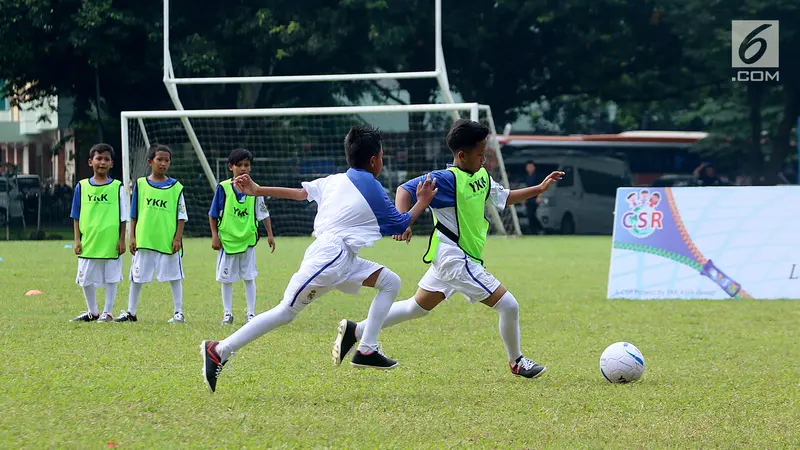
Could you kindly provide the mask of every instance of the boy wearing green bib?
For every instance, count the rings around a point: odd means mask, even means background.
[[[125,234],[128,217],[127,199],[120,181],[110,178],[109,172],[113,166],[114,149],[109,144],[96,144],[90,149],[89,164],[93,170],[93,177],[81,180],[75,188],[70,216],[74,224],[74,253],[79,256],[76,283],[82,288],[89,311],[71,320],[77,322],[109,322],[113,320],[112,311],[119,283],[122,279],[122,261],[121,256],[125,251]],[[105,285],[105,305],[102,314],[99,314],[96,299],[96,288]]]
[[[262,221],[266,229],[268,242],[274,253],[275,245],[270,216],[263,197],[249,196],[238,191],[233,184],[231,178],[218,184],[208,215],[212,236],[212,248],[220,252],[217,260],[216,279],[222,285],[223,316],[221,324],[226,325],[232,324],[234,320],[232,309],[233,283],[239,280],[244,281],[247,306],[245,324],[255,317],[256,286],[255,279],[258,275],[255,252],[255,247],[259,239],[258,232],[258,223]],[[250,173],[253,161],[253,155],[246,149],[234,149],[229,156],[228,167],[233,174],[233,178]]]
[[[137,179],[133,187],[131,206],[131,216],[130,249],[133,256],[130,278],[130,288],[128,306],[114,321],[119,322],[136,322],[138,302],[143,285],[152,281],[154,277],[158,282],[170,282],[174,306],[174,313],[169,323],[184,323],[184,316],[182,306],[182,281],[184,274],[182,267],[182,233],[187,216],[182,184],[175,179],[165,175],[171,164],[171,150],[167,145],[153,144],[148,151],[148,163],[151,168],[151,175]]]
[[[523,356],[520,347],[519,304],[513,295],[490,273],[485,270],[483,256],[489,225],[484,216],[485,203],[501,209],[539,195],[564,176],[564,172],[552,172],[539,185],[511,191],[494,181],[483,167],[490,129],[480,123],[468,120],[457,120],[447,135],[447,144],[454,157],[453,164],[446,169],[431,172],[439,189],[430,205],[434,215],[435,228],[430,238],[428,249],[423,256],[423,261],[431,266],[418,284],[419,288],[414,297],[393,304],[384,324],[384,328],[408,320],[425,316],[437,305],[458,291],[472,303],[483,303],[499,313],[499,331],[507,351],[509,364],[513,375],[534,379],[543,374],[546,368]],[[333,353],[348,351],[361,337],[363,324],[342,320]],[[406,211],[416,199],[413,188],[420,180],[414,178],[397,189],[396,202],[399,211]],[[401,236],[393,236],[397,240],[410,240],[410,228]]]

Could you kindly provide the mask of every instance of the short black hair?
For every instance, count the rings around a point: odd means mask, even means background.
[[[166,145],[162,144],[152,144],[149,149],[148,154],[148,160],[154,160],[155,156],[157,152],[167,152],[170,156],[171,160],[172,153],[170,147]]]
[[[247,150],[243,148],[237,148],[232,151],[229,156],[228,161],[228,165],[235,165],[241,161],[248,160],[252,164],[254,159],[252,153]]]
[[[527,161],[526,161],[525,165],[528,166],[526,165],[531,164],[535,166],[535,164],[533,160],[529,160]]]
[[[487,138],[490,132],[489,128],[478,122],[466,119],[459,119],[453,123],[447,136],[446,141],[448,147],[454,155],[461,151],[470,151],[475,148],[479,142]]]
[[[367,167],[371,158],[380,154],[382,147],[383,138],[380,130],[370,125],[358,125],[352,127],[344,139],[345,155],[349,167],[363,169]]]
[[[113,160],[115,154],[112,146],[108,144],[103,143],[99,143],[92,146],[89,153],[89,159],[93,159],[93,157],[97,154],[108,152]]]

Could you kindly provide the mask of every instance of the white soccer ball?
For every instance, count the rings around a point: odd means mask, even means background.
[[[606,380],[612,383],[628,383],[638,380],[643,374],[645,370],[645,360],[640,350],[632,344],[627,342],[617,342],[607,347],[603,352],[600,358],[600,369],[602,374]]]

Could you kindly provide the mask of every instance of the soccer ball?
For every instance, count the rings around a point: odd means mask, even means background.
[[[638,380],[643,374],[645,370],[645,361],[643,356],[639,349],[632,344],[627,342],[617,342],[607,347],[603,352],[600,358],[600,370],[605,379],[612,383],[626,383]]]

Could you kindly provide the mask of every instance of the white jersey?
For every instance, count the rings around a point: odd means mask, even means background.
[[[403,233],[410,223],[410,213],[399,213],[390,200],[385,190],[372,174],[364,170],[351,168],[346,173],[332,175],[301,184],[308,194],[308,201],[318,202],[318,209],[314,223],[314,233],[317,238],[334,237],[343,242],[350,251],[357,253],[360,248],[371,246],[383,236]]]

